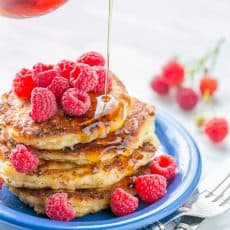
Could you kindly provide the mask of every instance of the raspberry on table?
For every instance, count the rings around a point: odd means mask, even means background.
[[[177,85],[182,83],[184,79],[185,71],[183,66],[176,60],[171,60],[163,67],[162,72],[163,79],[166,80],[164,81],[170,85]]]
[[[137,177],[136,181],[135,182],[135,188],[137,193],[141,200],[145,202],[146,203],[152,203],[158,200],[162,197],[163,197],[166,192],[167,184],[166,178],[160,175],[154,174],[150,175],[144,175]]]
[[[113,192],[111,196],[110,205],[110,207],[114,215],[119,216],[124,216],[133,213],[138,207],[138,199],[125,191],[121,188],[116,188]]]
[[[75,68],[71,71],[71,73],[70,82],[73,87],[78,89],[82,91],[89,92],[93,90],[97,84],[98,82],[98,77],[96,73],[93,68],[85,64],[76,64]]]
[[[32,90],[36,86],[32,78],[32,71],[28,69],[24,68],[17,73],[13,81],[13,90],[14,92],[19,98],[24,99],[30,99]]]
[[[164,95],[168,93],[169,91],[169,86],[165,81],[162,76],[158,75],[159,76],[155,76],[152,80],[150,84],[151,84],[151,88],[157,93],[160,95]]]
[[[75,65],[75,63],[73,61],[63,60],[61,61],[57,64],[59,76],[63,77],[67,79],[71,78],[70,77],[70,72],[74,69]]]
[[[94,89],[93,90],[94,93],[99,94],[103,94],[105,91],[106,75],[106,69],[103,67],[97,66],[99,67],[95,67],[94,70],[95,70],[98,77],[98,82]],[[112,74],[110,71],[109,74],[107,81],[107,92],[111,91],[112,87]]]
[[[192,89],[191,88],[187,88],[181,87],[182,88],[178,88],[176,96],[177,103],[178,103],[181,109],[186,110],[191,110],[197,105],[198,101],[199,98],[197,93]]]
[[[71,88],[67,90],[63,94],[61,102],[63,110],[65,111],[65,113],[71,116],[81,116],[83,115],[89,110],[91,103],[89,95],[86,92],[82,91],[81,91],[75,88]]]
[[[10,156],[10,160],[12,164],[16,170],[17,171],[21,173],[30,173],[37,169],[37,168],[39,164],[39,159],[35,153],[32,150],[21,144],[18,144],[15,149],[12,150]]]
[[[103,56],[101,56],[103,55],[97,52],[91,51],[92,52],[88,52],[83,54],[78,58],[76,62],[78,63],[82,63],[87,64],[90,66],[104,66],[105,64],[105,60]]]
[[[73,208],[69,202],[68,199],[68,195],[65,193],[63,193],[59,192],[61,193],[56,193],[52,195],[49,197],[47,203],[46,201],[45,210],[47,215],[50,219],[62,221],[69,221],[75,218],[75,213]]]
[[[159,156],[158,156],[153,159],[152,164],[150,168],[150,170],[152,174],[156,174],[164,176],[167,180],[171,179],[175,177],[176,173],[177,164],[175,159],[171,156],[167,154],[163,154]]]
[[[33,89],[31,96],[31,110],[30,114],[29,114],[33,121],[37,122],[41,122],[49,120],[52,117],[56,114],[57,110],[57,104],[55,96],[49,89],[40,87],[37,87]]]
[[[4,183],[4,181],[0,176],[0,190],[1,190]]]
[[[51,91],[52,91],[56,98],[57,102],[60,102],[61,100],[61,98],[64,92],[69,88],[70,88],[70,85],[68,79],[67,79],[63,77],[55,77],[52,81],[50,85],[47,88]]]
[[[213,93],[217,90],[218,84],[217,80],[214,78],[210,76],[207,75],[203,77],[200,82],[200,90],[203,95],[207,92],[208,93],[211,95],[213,95]]]
[[[206,122],[204,126],[204,130],[205,134],[209,137],[209,139],[215,143],[216,143],[220,142],[224,140],[228,134],[229,130],[228,121],[224,118],[212,118]]]
[[[32,76],[34,81],[38,87],[46,87],[52,82],[53,78],[59,75],[59,70],[52,65],[48,65],[41,63],[37,63],[37,64],[33,66],[33,76]]]

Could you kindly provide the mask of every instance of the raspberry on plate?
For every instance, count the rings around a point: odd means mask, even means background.
[[[54,77],[59,75],[59,71],[56,69],[55,69],[53,65],[48,65],[41,63],[37,63],[37,64],[33,66],[33,76],[32,76],[34,81],[38,87],[47,87],[52,81]]]
[[[57,110],[57,105],[55,96],[49,89],[40,87],[37,87],[33,89],[31,96],[31,109],[30,116],[34,122],[42,122],[48,120],[56,114]]]
[[[228,122],[225,118],[214,118],[207,121],[204,126],[204,130],[205,134],[209,137],[209,139],[215,143],[220,142],[224,140],[228,134],[229,131]]]
[[[152,203],[158,200],[162,197],[163,197],[166,192],[167,184],[166,178],[160,175],[154,174],[150,175],[144,175],[137,177],[136,181],[135,182],[135,188],[137,193],[141,200],[145,202],[146,203]]]
[[[97,84],[98,82],[98,77],[96,73],[93,68],[85,64],[76,64],[75,68],[71,71],[71,73],[70,82],[73,87],[85,92],[88,92],[93,90]]]
[[[166,64],[163,68],[162,71],[163,77],[166,83],[168,83],[170,85],[177,85],[182,83],[184,79],[185,72],[184,68],[179,62],[175,60],[172,60]]]
[[[160,76],[156,76],[152,79],[151,83],[151,87],[154,91],[160,95],[164,95],[168,93],[169,89],[169,86],[165,81],[162,76],[158,75]]]
[[[177,164],[175,159],[171,156],[166,154],[161,154],[163,155],[158,156],[153,159],[152,164],[150,168],[151,173],[154,174],[158,174],[163,176],[168,180],[174,178],[176,174],[176,170]]]
[[[12,164],[16,170],[17,171],[21,173],[28,173],[32,172],[37,169],[37,168],[39,164],[39,158],[34,154],[32,150],[21,144],[18,144],[15,149],[12,150],[10,156],[10,160]]]
[[[110,207],[115,216],[124,216],[133,213],[138,207],[138,199],[130,194],[128,193],[124,190],[120,188],[116,188],[113,192],[111,196],[110,205]]]
[[[64,112],[71,116],[79,116],[83,115],[89,110],[91,103],[89,95],[85,92],[74,88],[71,88],[64,92],[61,102]]]
[[[4,183],[4,181],[0,176],[0,190],[1,190]]]
[[[99,94],[103,94],[105,91],[106,75],[106,69],[103,67],[96,67],[94,68],[98,77],[98,82],[93,91],[95,93]],[[111,91],[112,87],[112,74],[110,71],[109,74],[107,81],[107,92]]]
[[[55,77],[52,81],[50,85],[47,88],[51,91],[52,91],[56,98],[57,102],[60,102],[61,100],[61,98],[64,92],[69,88],[70,88],[70,85],[68,79],[67,79],[63,77]]]
[[[70,73],[73,69],[75,67],[75,63],[71,61],[65,60],[60,61],[58,64],[57,64],[59,76],[63,77],[67,79],[71,78],[70,77]]]
[[[73,208],[70,203],[69,203],[67,194],[65,193],[55,193],[49,197],[47,203],[46,201],[45,209],[47,216],[52,219],[62,221],[69,221],[75,218],[75,213]]]
[[[92,51],[90,52],[88,52],[83,54],[78,58],[76,62],[78,63],[82,63],[87,64],[91,66],[104,66],[105,64],[105,60],[103,56],[100,53]]]
[[[28,69],[24,68],[17,73],[13,81],[13,90],[14,92],[19,98],[24,99],[30,99],[32,90],[36,86],[32,78],[32,71]]]
[[[53,69],[54,67],[54,65],[48,64],[49,65],[40,62],[38,63],[37,63],[33,66],[33,70],[36,74],[42,72]]]
[[[193,89],[189,88],[185,88],[181,87],[183,88],[178,88],[176,96],[177,103],[178,103],[181,109],[186,110],[192,110],[196,105],[198,101],[198,95]]]
[[[210,95],[214,95],[212,94],[217,90],[218,84],[216,79],[210,76],[207,76],[207,75],[203,77],[200,82],[200,90],[203,95],[206,93],[204,92],[208,92]]]

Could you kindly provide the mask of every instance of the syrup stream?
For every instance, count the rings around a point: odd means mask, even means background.
[[[104,93],[105,91],[104,95],[105,93],[105,99],[107,99],[108,84],[108,80],[110,64],[110,50],[111,34],[111,28],[112,18],[112,14],[113,0],[109,0],[108,16],[108,20],[107,37],[107,60],[106,71],[105,88]]]

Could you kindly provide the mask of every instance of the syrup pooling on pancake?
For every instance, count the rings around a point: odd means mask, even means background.
[[[2,106],[0,109],[0,126],[7,130],[9,137],[20,143],[32,146],[39,149],[61,149],[65,147],[71,147],[75,144],[80,143],[88,143],[95,139],[104,137],[109,133],[117,130],[122,127],[127,115],[130,99],[126,92],[124,87],[120,81],[115,77],[113,77],[113,88],[110,93],[111,100],[109,102],[103,103],[99,95],[90,94],[91,102],[91,106],[88,112],[84,116],[78,117],[71,117],[65,114],[63,110],[60,108],[55,116],[49,120],[38,124],[38,123],[33,122],[29,116],[29,112],[31,107],[30,102],[20,100],[11,92],[3,95],[2,100]],[[99,114],[103,109],[105,105],[105,109],[101,115]]]
[[[70,148],[65,148],[61,150],[36,150],[40,159],[47,160],[52,160],[66,162],[73,162],[80,165],[85,164],[94,164],[99,161],[103,161],[111,159],[119,154],[127,156],[131,154],[133,150],[137,148],[143,144],[144,140],[148,140],[154,143],[154,147],[158,145],[153,133],[153,118],[154,112],[153,108],[144,103],[139,101],[136,99],[132,99],[128,116],[124,123],[123,127],[121,129],[107,135],[105,138],[99,139],[87,144],[78,144]],[[8,137],[3,132],[0,144],[5,146],[3,153],[7,155],[11,152],[11,149],[15,147],[16,143],[12,141],[7,141]],[[5,147],[8,146],[8,149]]]

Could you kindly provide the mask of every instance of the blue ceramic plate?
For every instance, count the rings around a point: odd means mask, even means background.
[[[4,186],[3,190],[0,193],[0,222],[10,227],[6,228],[2,228],[0,223],[0,229],[29,229],[38,230],[36,229],[51,230],[82,229],[87,230],[118,229],[137,229],[157,221],[167,216],[179,208],[189,197],[193,192],[198,184],[201,172],[201,161],[199,151],[193,140],[186,130],[174,120],[167,115],[159,112],[156,119],[156,133],[161,143],[160,152],[164,151],[170,154],[176,158],[178,163],[178,172],[176,177],[168,187],[166,195],[157,202],[151,205],[140,204],[139,210],[129,216],[121,217],[114,217],[108,210],[76,219],[71,222],[63,222],[53,221],[46,218],[37,216],[32,209],[22,203]]]

